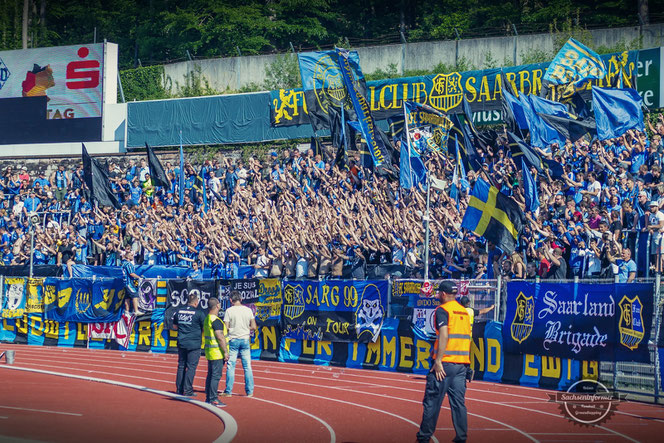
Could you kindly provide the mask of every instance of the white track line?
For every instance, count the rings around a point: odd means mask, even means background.
[[[304,393],[283,389],[273,387],[261,386],[261,388],[307,396],[329,401],[341,403],[361,408],[388,415],[402,420],[419,428],[418,424],[407,418],[398,415],[391,412],[378,409],[364,405],[349,402],[345,400],[330,398],[312,394]],[[140,379],[161,382],[165,383],[170,381],[137,376],[100,371],[94,372],[106,375],[112,375],[136,379]],[[32,364],[36,366],[47,366],[52,367],[54,363],[66,364],[66,362],[50,360],[50,365]],[[170,373],[142,370],[144,371],[167,375],[171,375]],[[67,369],[71,369],[83,372],[87,370],[68,367]],[[87,377],[77,376],[71,376],[77,378],[89,379]],[[432,441],[439,443],[437,439],[432,436]],[[49,373],[49,371],[35,370],[38,372]],[[177,395],[170,393],[165,393],[171,396],[178,397]],[[116,365],[113,369],[124,369]],[[239,379],[236,383],[243,384]],[[301,384],[310,385],[306,383],[299,383]],[[112,382],[115,383],[124,383],[122,382]],[[19,368],[25,370],[30,370],[28,369]],[[17,366],[13,368],[19,369]]]
[[[228,413],[206,403],[194,400],[168,392],[128,383],[117,381],[76,375],[15,366],[10,366],[2,365],[0,368],[4,369],[39,373],[89,381],[97,382],[134,389],[141,391],[164,396],[187,402],[207,410],[217,416],[224,424],[224,431],[215,441],[215,443],[226,443],[231,442],[237,433],[237,424],[234,418]]]
[[[366,373],[367,370],[351,368],[339,368],[341,373],[348,376],[364,378],[371,378],[375,381],[376,377],[393,381],[401,381],[411,383],[416,383],[421,384],[421,381],[411,380],[404,380],[403,377],[387,377],[388,374],[380,371],[372,371],[373,378],[368,375],[357,375],[347,373],[353,371],[357,372],[360,371]],[[534,411],[530,409],[522,408],[505,403],[497,402],[491,402],[478,399],[468,398],[471,400],[494,404],[501,404],[505,406],[548,415],[560,418],[565,418],[558,415],[548,413],[541,411]],[[474,389],[470,388],[469,390],[494,394],[499,395],[508,395],[515,396],[537,400],[543,400],[539,398],[521,395],[495,391],[490,391]],[[293,366],[297,372],[313,372],[299,364],[293,363],[277,362],[281,365]],[[556,392],[537,388],[524,387],[516,385],[509,385],[510,388],[520,388],[526,390],[534,390],[539,393],[546,392]],[[331,374],[338,371],[326,370],[319,370],[325,366],[310,365],[318,370],[318,375]],[[632,441],[636,441],[629,437],[611,429],[599,426],[600,428]],[[264,364],[253,364],[257,362],[263,363],[267,366],[275,362],[270,362],[252,361],[252,366],[258,368]],[[411,389],[392,386],[385,386],[389,388],[402,389],[412,391]],[[119,351],[103,350],[106,354]],[[346,380],[346,382],[353,383],[363,383]],[[635,415],[623,412],[624,415],[634,416]],[[487,384],[496,385],[490,382],[482,382]],[[78,351],[84,355],[85,350]],[[156,354],[159,356],[172,354]],[[101,353],[102,350],[93,350]],[[655,417],[654,420],[661,421]],[[132,354],[142,354],[132,352]],[[291,376],[293,374],[283,374]],[[42,349],[51,349],[49,348],[39,348]],[[54,351],[59,348],[53,348]],[[270,371],[276,374],[278,372]],[[412,377],[412,374],[407,375]],[[277,380],[280,381],[287,381],[285,380]],[[141,360],[145,360],[143,357]]]
[[[324,426],[326,427],[330,434],[330,443],[336,443],[336,435],[332,427],[328,423],[316,416],[300,409],[291,406],[261,398],[253,397],[252,400],[260,401],[275,405],[284,407],[310,417],[320,422]]]
[[[17,407],[8,406],[4,405],[0,405],[0,409],[7,409],[34,412],[52,414],[60,415],[77,416],[83,416],[79,413],[72,413],[68,412],[56,411],[36,409]]]

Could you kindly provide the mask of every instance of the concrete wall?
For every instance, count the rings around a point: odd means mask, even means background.
[[[552,53],[554,45],[552,36],[548,33],[518,36],[466,39],[457,42],[452,40],[446,41],[424,42],[356,48],[360,56],[361,65],[364,73],[372,73],[380,69],[387,70],[390,64],[396,65],[398,75],[407,70],[430,70],[440,63],[450,66],[455,64],[457,59],[464,59],[473,67],[479,69],[486,68],[488,54],[493,61],[495,67],[503,66],[507,60],[512,65],[516,46],[516,64],[522,64],[524,57],[535,50]],[[176,92],[176,83],[184,84],[186,74],[194,70],[196,66],[200,67],[201,73],[208,80],[211,87],[218,91],[237,90],[251,84],[262,85],[265,80],[265,68],[276,59],[276,55],[264,55],[200,60],[165,65],[165,86]],[[634,27],[590,30],[595,46],[611,47],[621,43],[629,44],[642,38],[642,48],[656,47],[664,45],[664,24],[655,24],[642,27]]]

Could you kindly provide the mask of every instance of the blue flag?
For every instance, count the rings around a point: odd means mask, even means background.
[[[561,147],[565,144],[565,137],[559,133],[551,126],[542,119],[538,114],[546,114],[558,116],[567,117],[569,114],[565,105],[532,95],[522,96],[523,109],[527,120],[531,138],[530,144],[543,149],[556,142]]]
[[[623,89],[601,88],[593,86],[592,89],[593,107],[595,115],[597,134],[599,141],[622,136],[627,130],[635,129],[645,132],[643,111],[641,105],[642,100],[637,91],[633,89]]]
[[[370,106],[366,99],[356,87],[354,82],[352,66],[349,60],[351,58],[349,51],[337,48],[336,50],[342,78],[352,102],[362,134],[364,138],[375,165],[377,167],[385,163],[389,166],[390,162],[390,158],[382,139],[379,135],[370,111]]]
[[[404,103],[404,136],[401,141],[400,160],[400,186],[405,189],[410,189],[426,181],[426,168],[418,152],[414,147],[412,141],[412,137],[410,136],[409,125],[410,116],[406,107],[406,103]]]
[[[509,197],[499,192],[496,187],[491,186],[482,179],[478,179],[473,187],[469,204],[463,218],[461,227],[469,230],[493,243],[506,253],[511,254],[515,249],[524,225],[524,214],[516,203]]]
[[[520,130],[528,130],[529,128],[528,123],[522,102],[516,97],[510,93],[505,88],[502,91],[505,103],[509,108],[514,118],[514,121]]]
[[[408,101],[404,101],[404,118],[406,122],[407,131],[403,135],[409,137],[410,144],[417,152],[422,153],[432,151],[446,151],[450,129],[453,124],[445,115],[430,107],[419,103]]]
[[[600,79],[605,77],[607,73],[606,67],[598,54],[574,39],[570,38],[557,54],[545,72],[543,79],[555,85],[561,85],[573,82],[577,88],[588,79]]]
[[[525,163],[524,157],[521,158],[522,166],[523,182],[524,194],[526,203],[526,207],[529,211],[534,212],[540,207],[538,193],[537,185],[529,169]]]

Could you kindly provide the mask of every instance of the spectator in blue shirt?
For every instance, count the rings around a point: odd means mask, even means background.
[[[610,255],[609,256],[610,261],[615,264],[619,268],[617,274],[619,283],[630,283],[635,280],[636,275],[637,267],[635,262],[631,258],[631,250],[628,248],[623,248],[621,254],[621,258],[617,258]]]

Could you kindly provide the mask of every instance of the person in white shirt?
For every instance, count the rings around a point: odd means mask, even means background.
[[[656,263],[656,271],[660,273],[661,267],[661,260],[658,260],[657,254],[664,252],[664,241],[662,241],[662,232],[664,229],[664,213],[659,210],[659,204],[656,200],[652,200],[649,204],[649,212],[647,215],[647,229],[650,233],[650,245],[651,263]]]
[[[225,311],[224,318],[224,322],[228,328],[228,337],[229,357],[227,365],[226,386],[222,396],[227,397],[231,397],[233,389],[235,370],[238,354],[239,353],[241,359],[244,372],[245,386],[245,391],[248,397],[253,397],[254,383],[251,365],[250,339],[251,333],[257,329],[254,315],[250,308],[242,305],[242,299],[241,294],[237,291],[232,291],[230,295],[232,306]]]

